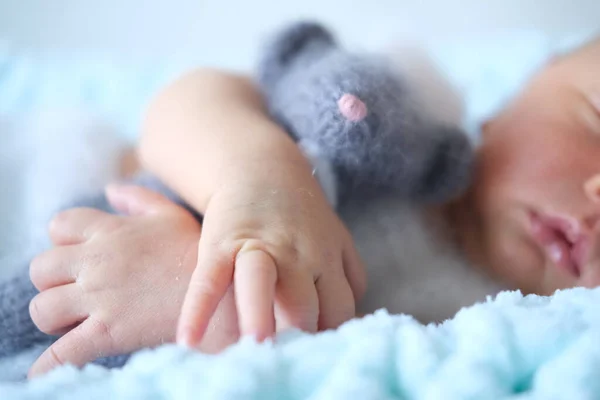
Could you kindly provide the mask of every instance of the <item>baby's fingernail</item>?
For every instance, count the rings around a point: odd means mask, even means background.
[[[190,348],[194,348],[195,347],[195,343],[193,339],[193,334],[192,330],[188,328],[189,329],[184,329],[177,337],[177,343],[178,345]]]
[[[268,333],[264,331],[260,331],[256,332],[251,332],[243,334],[242,337],[247,338],[254,341],[260,343],[271,340],[273,339],[275,335],[273,332],[269,333]]]

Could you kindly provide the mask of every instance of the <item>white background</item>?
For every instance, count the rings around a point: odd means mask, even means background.
[[[427,41],[463,35],[473,36],[515,29],[532,28],[543,30],[555,35],[583,28],[600,26],[600,0],[590,0],[390,0],[191,0],[0,0],[0,39],[6,40],[16,49],[49,52],[56,51],[106,53],[116,57],[155,58],[180,57],[190,55],[207,64],[230,67],[244,67],[251,62],[258,43],[265,33],[290,20],[305,17],[319,18],[338,30],[346,41],[356,45],[373,48],[395,40],[408,38]]]

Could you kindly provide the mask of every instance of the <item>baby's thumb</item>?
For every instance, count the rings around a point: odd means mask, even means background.
[[[128,215],[145,215],[158,212],[170,207],[177,207],[174,203],[164,196],[158,193],[140,186],[124,184],[111,184],[106,187],[105,192],[108,201],[116,211]]]

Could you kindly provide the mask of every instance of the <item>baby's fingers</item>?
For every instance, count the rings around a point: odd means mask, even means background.
[[[367,278],[365,268],[361,258],[353,242],[352,238],[348,234],[348,239],[343,249],[342,258],[344,270],[348,284],[349,284],[354,296],[355,302],[357,302],[365,295],[367,284]]]
[[[262,340],[273,335],[275,331],[274,309],[275,295],[275,290],[277,279],[277,269],[274,261],[269,254],[261,250],[242,251],[236,259],[234,276],[235,286],[235,296],[238,314],[239,327],[241,335],[251,335],[258,340]]]
[[[43,291],[57,286],[66,285],[75,282],[82,266],[81,247],[74,244],[74,246],[68,246],[56,247],[37,256],[33,259],[30,265],[30,278],[35,287],[40,291]]]
[[[307,269],[295,268],[281,268],[278,272],[278,278],[275,310],[276,324],[276,329],[278,333],[292,328],[302,330],[306,332],[316,332],[318,327],[317,324],[319,316],[319,301],[312,274]]]
[[[153,191],[140,186],[132,185],[123,185],[113,184],[106,187],[106,196],[111,205],[118,211],[131,216],[152,214],[163,210],[174,209],[178,209],[179,207],[162,194]]]
[[[60,286],[41,292],[31,300],[29,309],[32,320],[40,331],[51,335],[58,334],[66,328],[85,319],[88,315],[82,300],[81,292],[74,283],[64,286]]]
[[[335,329],[343,323],[355,317],[355,298],[347,279],[344,275],[342,271],[338,273],[331,273],[322,275],[317,282],[316,285],[319,301],[319,307],[320,311],[318,324],[319,330]]]
[[[97,320],[88,317],[88,319],[67,333],[51,345],[36,361],[30,369],[28,376],[31,378],[50,371],[55,368],[65,364],[72,364],[78,366],[82,366],[98,358],[106,356],[113,355],[111,350],[113,347],[110,330],[105,324]]]
[[[233,280],[233,258],[214,249],[204,248],[199,249],[199,258],[197,266],[192,275],[188,289],[183,304],[177,330],[177,342],[188,347],[197,347],[202,339],[212,316],[215,312],[217,307]]]
[[[117,217],[96,209],[88,208],[73,208],[59,213],[51,220],[49,228],[49,236],[53,243],[58,246],[78,244],[85,242],[96,232],[97,228],[103,224],[117,219]]]

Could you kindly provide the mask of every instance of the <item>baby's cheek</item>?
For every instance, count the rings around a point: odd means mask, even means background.
[[[600,287],[600,265],[597,261],[591,266],[593,267],[588,268],[581,278],[581,286],[588,288],[595,288]]]
[[[491,254],[495,272],[501,280],[507,283],[515,289],[519,289],[525,292],[536,292],[540,290],[540,285],[543,279],[544,267],[545,261],[542,254],[532,244],[529,239],[525,237],[518,231],[504,228],[503,232],[499,232],[496,238],[495,250]]]
[[[507,198],[517,199],[527,197],[527,193],[532,191],[536,193],[550,186],[556,185],[556,181],[567,176],[571,176],[580,168],[578,160],[581,156],[581,145],[571,137],[568,141],[563,135],[534,131],[528,132],[512,132],[498,133],[495,141],[485,148],[485,152],[481,154],[482,164],[485,170],[482,183],[498,191],[502,190],[502,195]]]

